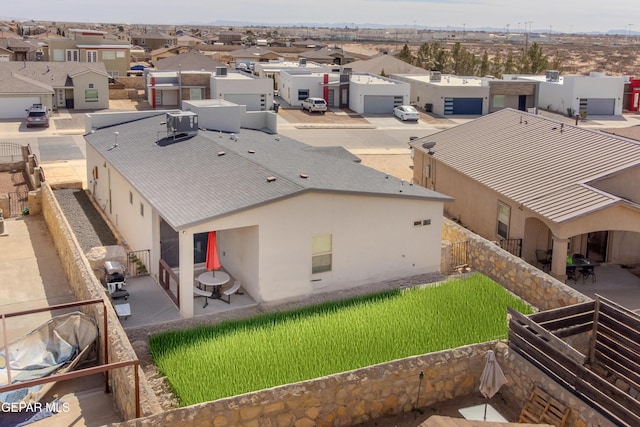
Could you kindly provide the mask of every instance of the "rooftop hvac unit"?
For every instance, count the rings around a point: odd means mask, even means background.
[[[547,70],[546,73],[546,81],[551,82],[559,82],[559,71],[555,70]]]
[[[342,74],[351,75],[352,75],[352,68],[348,67],[344,67],[342,71]]]
[[[198,133],[198,115],[195,113],[187,111],[180,111],[178,112],[170,112],[166,114],[167,138],[172,137],[172,138],[193,136]]]
[[[430,81],[433,82],[440,82],[441,80],[441,72],[437,71],[432,71],[430,74]]]
[[[226,77],[227,75],[227,68],[225,67],[216,67],[216,76],[221,77]]]
[[[307,62],[306,58],[299,58],[299,66],[302,67],[306,67]]]

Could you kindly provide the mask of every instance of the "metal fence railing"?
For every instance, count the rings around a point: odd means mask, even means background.
[[[149,273],[150,250],[145,250],[131,251],[127,253],[127,265],[126,269],[129,276],[133,277],[138,276],[148,275]]]
[[[521,257],[522,251],[522,239],[513,238],[511,239],[503,239],[498,242],[500,247],[505,250],[518,257]]]
[[[469,241],[462,241],[460,242],[453,242],[451,245],[451,264],[454,269],[457,269],[468,265],[468,257]]]

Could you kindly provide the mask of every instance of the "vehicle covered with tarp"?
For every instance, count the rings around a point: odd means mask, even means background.
[[[86,358],[98,336],[98,329],[94,319],[80,312],[74,312],[54,317],[28,334],[13,341],[1,348],[0,357],[0,386],[18,383],[41,378],[55,374],[68,372],[72,370]],[[31,403],[40,401],[56,382],[52,382],[43,385],[39,385],[0,393],[0,402],[9,404],[16,403]]]

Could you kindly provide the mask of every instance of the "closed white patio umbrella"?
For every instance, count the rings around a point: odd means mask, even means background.
[[[490,349],[485,356],[486,360],[485,366],[481,376],[479,389],[482,394],[487,398],[487,402],[485,404],[484,418],[486,421],[486,415],[488,400],[498,392],[501,386],[508,382],[496,360],[495,353]]]

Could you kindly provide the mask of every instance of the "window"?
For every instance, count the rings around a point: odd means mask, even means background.
[[[66,62],[79,62],[79,50],[71,49],[67,49],[66,52]]]
[[[61,62],[65,60],[65,53],[64,49],[54,49],[53,52],[53,61],[56,61]]]
[[[98,96],[98,90],[96,89],[86,89],[85,92],[85,102],[97,102],[99,101]]]
[[[509,234],[510,212],[510,207],[502,202],[498,201],[498,206],[497,231],[498,236],[504,239],[507,239]]]
[[[98,58],[98,52],[94,50],[89,50],[87,51],[86,52],[86,62],[92,63],[93,62],[98,62],[97,56]]]
[[[102,56],[102,59],[103,61],[108,60],[115,60],[115,52],[113,51],[103,51],[101,52]]]
[[[125,51],[116,51],[116,57],[119,58],[125,58]]]
[[[332,235],[329,234],[314,236],[312,240],[312,274],[331,271],[332,267]]]
[[[304,100],[308,98],[309,96],[309,90],[307,89],[299,89],[298,92],[298,100]]]
[[[201,88],[191,88],[190,91],[190,100],[201,100],[202,98],[202,92]]]
[[[494,95],[493,100],[493,107],[496,108],[504,108],[505,106],[505,102],[506,98],[505,95]]]

